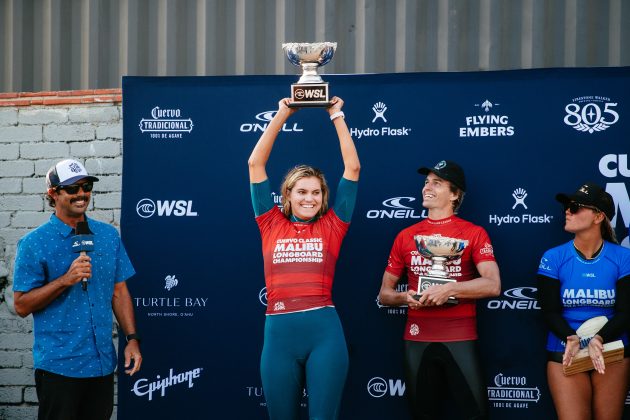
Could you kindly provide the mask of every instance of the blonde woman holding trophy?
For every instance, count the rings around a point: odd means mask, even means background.
[[[335,96],[328,110],[328,122],[334,125],[338,137],[344,169],[333,207],[328,206],[329,191],[324,176],[318,169],[305,165],[296,166],[288,172],[281,187],[282,209],[277,208],[272,199],[270,183],[266,171],[266,165],[277,137],[284,123],[298,109],[291,107],[291,99],[281,99],[277,112],[254,148],[249,159],[250,188],[256,220],[261,233],[268,303],[261,363],[261,376],[269,415],[272,420],[299,418],[300,404],[305,386],[309,396],[309,418],[337,419],[348,367],[348,354],[343,330],[333,302],[331,293],[336,262],[343,239],[348,229],[356,199],[360,167],[358,155],[344,118],[343,101]]]

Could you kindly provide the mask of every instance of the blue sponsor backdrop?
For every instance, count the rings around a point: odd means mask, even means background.
[[[346,101],[344,110],[362,161],[360,189],[352,224],[342,249],[335,278],[334,299],[346,331],[351,363],[341,414],[342,419],[407,418],[402,367],[402,339],[405,309],[383,307],[376,299],[390,247],[398,231],[424,217],[419,196],[423,180],[415,169],[447,158],[460,162],[465,169],[469,187],[460,215],[488,229],[502,274],[503,291],[499,298],[478,301],[480,336],[492,418],[552,418],[554,413],[545,378],[544,330],[535,296],[535,275],[540,256],[547,249],[570,239],[563,231],[563,212],[553,195],[573,191],[585,180],[604,184],[617,202],[618,215],[614,221],[618,236],[626,239],[630,217],[628,146],[627,134],[630,130],[630,68],[601,68],[486,72],[325,76],[333,93]],[[185,413],[185,418],[266,418],[265,402],[258,371],[266,304],[259,233],[253,217],[248,187],[247,158],[282,97],[288,95],[294,76],[250,76],[244,77],[124,77],[124,138],[122,235],[138,274],[128,283],[134,299],[138,328],[143,337],[144,368],[133,377],[119,376],[119,419],[174,418]],[[267,167],[276,199],[282,176],[293,164],[306,163],[321,167],[335,186],[343,170],[334,129],[323,109],[305,109],[292,116],[281,132]]]

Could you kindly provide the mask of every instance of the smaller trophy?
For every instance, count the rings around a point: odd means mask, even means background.
[[[336,42],[321,42],[319,43],[283,43],[282,47],[289,61],[296,66],[302,66],[303,73],[298,82],[291,85],[291,93],[292,101],[289,107],[330,107],[328,83],[323,81],[317,72],[317,68],[325,65],[331,61],[337,46]]]
[[[588,343],[608,321],[607,316],[598,316],[593,318],[586,320],[581,326],[577,328],[576,333],[580,339],[580,349],[574,357],[570,366],[563,366],[563,372],[566,377],[578,373],[593,370],[594,366],[588,352]],[[606,366],[623,361],[624,355],[624,347],[622,339],[603,344],[603,352],[604,362]]]
[[[438,285],[457,281],[450,278],[444,264],[448,261],[460,258],[469,241],[455,238],[436,236],[415,235],[414,237],[419,253],[424,257],[432,261],[432,266],[428,271],[428,275],[420,276],[417,290],[418,294],[413,297],[418,300],[421,296],[421,292],[434,285]],[[449,296],[447,303],[453,305],[459,303],[458,299]]]

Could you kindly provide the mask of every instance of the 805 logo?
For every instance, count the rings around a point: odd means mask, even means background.
[[[610,98],[598,96],[584,96],[573,99],[572,103],[565,106],[566,114],[564,118],[564,122],[578,131],[592,133],[605,130],[615,123],[619,120],[619,114],[615,109],[618,103],[610,101]]]

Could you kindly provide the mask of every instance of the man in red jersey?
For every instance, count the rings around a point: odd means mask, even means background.
[[[390,254],[383,278],[379,297],[383,304],[393,306],[408,305],[408,316],[404,334],[405,344],[405,368],[406,388],[413,419],[432,419],[441,417],[439,401],[446,395],[452,395],[463,418],[478,419],[487,418],[487,404],[486,393],[478,356],[476,322],[476,299],[497,296],[500,292],[500,276],[490,240],[484,229],[456,216],[457,211],[462,202],[466,188],[464,172],[456,162],[442,160],[432,168],[422,167],[417,172],[427,176],[422,191],[423,205],[428,211],[428,218],[403,230],[397,235]],[[421,256],[414,240],[414,235],[439,236],[459,239],[469,242],[460,258],[445,263],[450,277],[456,281],[441,285],[434,285],[421,292],[421,296],[416,300],[419,276],[426,275],[431,266],[431,261]],[[408,292],[396,292],[396,285],[405,272],[408,279]],[[455,305],[446,304],[449,297],[457,298],[459,303]]]

